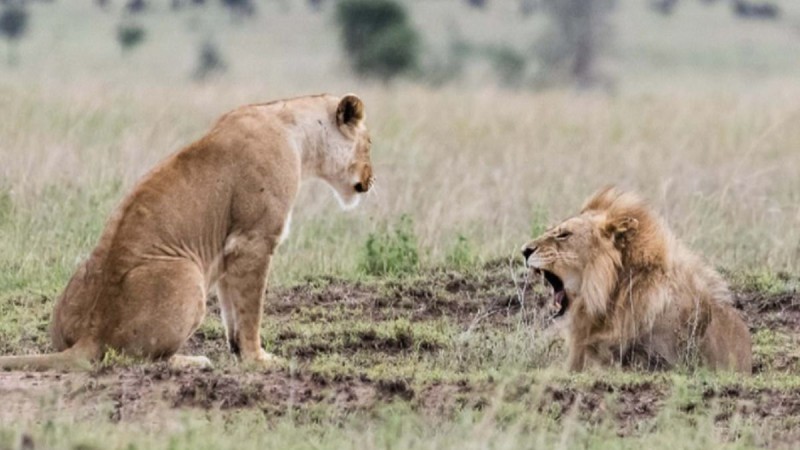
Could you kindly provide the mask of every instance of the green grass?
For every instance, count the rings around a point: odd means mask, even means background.
[[[450,421],[431,420],[399,407],[388,407],[368,420],[361,417],[346,418],[340,422],[322,419],[320,423],[298,424],[290,418],[272,422],[255,413],[238,414],[226,421],[187,416],[168,431],[144,431],[123,425],[89,426],[68,421],[49,422],[45,425],[34,425],[24,431],[10,429],[0,430],[0,448],[14,448],[24,435],[38,446],[55,450],[66,449],[246,449],[339,449],[348,448],[371,449],[496,449],[561,448],[634,449],[639,448],[732,449],[752,448],[760,439],[748,432],[737,444],[725,444],[716,437],[710,420],[701,418],[694,424],[673,422],[668,413],[654,420],[653,433],[621,441],[611,428],[601,423],[590,428],[578,428],[575,418],[568,419],[562,424],[557,424],[545,415],[525,419],[514,419],[512,410],[501,410],[484,414],[465,414]],[[681,436],[680,443],[676,444],[675,436]],[[737,427],[730,432],[739,432]]]
[[[29,435],[37,449],[353,448],[374,449],[659,448],[679,449],[793,447],[800,419],[792,409],[800,392],[798,336],[780,298],[796,298],[800,269],[797,168],[800,163],[796,75],[800,42],[791,26],[800,10],[784,1],[784,22],[737,21],[727,10],[729,3],[682,2],[672,18],[653,15],[644,2],[622,2],[615,20],[617,43],[609,64],[618,82],[613,93],[505,90],[485,61],[466,59],[462,80],[439,88],[406,82],[380,86],[347,73],[329,14],[309,14],[304,1],[265,2],[260,17],[238,24],[221,12],[143,15],[147,41],[123,57],[113,37],[120,15],[73,2],[33,5],[31,34],[19,43],[20,65],[0,70],[0,354],[48,351],[47,327],[53,304],[79,262],[90,253],[109,214],[140,177],[159,160],[202,135],[218,116],[237,105],[317,92],[356,92],[366,101],[378,185],[356,212],[341,212],[326,187],[311,182],[300,191],[289,238],[275,257],[262,334],[268,350],[286,358],[276,375],[240,367],[228,353],[219,317],[211,312],[189,345],[193,353],[207,354],[218,367],[211,372],[161,372],[158,366],[111,353],[90,374],[67,379],[66,392],[52,378],[23,378],[27,400],[0,381],[0,450],[21,448],[22,435]],[[564,347],[529,304],[516,311],[520,245],[574,212],[592,191],[610,182],[642,192],[682,239],[724,272],[736,292],[771,308],[754,318],[753,350],[759,373],[750,378],[683,370],[656,374],[607,370],[571,375],[563,371]],[[521,19],[513,2],[495,2],[483,13],[454,2],[409,2],[411,20],[420,27],[427,59],[440,59],[456,35],[473,48],[507,48],[526,56],[545,24],[541,15]],[[240,381],[228,395],[253,395],[253,404],[237,409],[173,406],[172,390],[207,382],[199,397],[225,391],[213,381],[226,378]],[[190,82],[197,45],[212,33],[231,69],[219,79],[201,85]],[[276,377],[280,383],[312,378],[311,402],[254,395],[259,384]],[[162,381],[148,372],[167,378],[168,388],[136,404],[135,388]],[[115,407],[124,402],[139,406],[131,418],[113,416]]]

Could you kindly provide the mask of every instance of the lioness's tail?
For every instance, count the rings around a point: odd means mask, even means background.
[[[98,346],[92,342],[78,342],[72,347],[61,352],[41,355],[17,356],[8,356],[0,357],[0,370],[33,370],[37,371],[52,370],[88,370],[91,366],[91,362],[98,357]]]

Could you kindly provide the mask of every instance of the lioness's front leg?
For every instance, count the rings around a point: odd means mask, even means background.
[[[260,339],[260,331],[263,299],[268,271],[275,245],[269,241],[259,237],[250,237],[236,236],[228,239],[225,246],[224,271],[218,283],[218,294],[222,303],[228,306],[233,314],[226,318],[225,324],[231,350],[245,362],[271,363],[275,358],[262,349]]]

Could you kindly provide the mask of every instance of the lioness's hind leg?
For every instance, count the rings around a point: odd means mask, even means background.
[[[115,301],[113,315],[119,318],[116,326],[107,331],[109,347],[125,353],[157,359],[168,358],[174,355],[200,324],[205,314],[205,279],[199,267],[191,261],[176,260],[178,261],[158,261],[139,266],[129,272],[125,279],[121,297]]]

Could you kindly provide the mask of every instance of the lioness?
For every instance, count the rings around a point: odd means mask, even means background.
[[[566,331],[569,351],[568,369],[581,372],[589,361],[604,364],[623,362],[632,355],[645,356],[648,360],[667,367],[683,362],[692,362],[696,357],[709,368],[751,373],[751,338],[747,327],[732,305],[731,296],[725,283],[716,272],[679,242],[662,222],[636,195],[607,187],[591,197],[578,215],[566,220],[525,245],[522,250],[527,265],[546,279],[553,289],[556,316],[566,316]]]
[[[271,257],[288,230],[290,215],[301,180],[316,176],[329,184],[344,206],[354,206],[373,185],[369,134],[364,123],[364,103],[356,96],[317,95],[241,107],[223,116],[205,136],[166,159],[146,175],[123,201],[111,217],[90,257],[79,267],[56,304],[51,323],[51,339],[58,354],[0,357],[0,368],[65,369],[85,367],[109,349],[151,359],[168,359],[174,365],[210,365],[206,357],[175,355],[204,319],[207,292],[216,285],[229,347],[242,361],[268,365],[273,358],[261,348],[260,331],[263,298]]]

